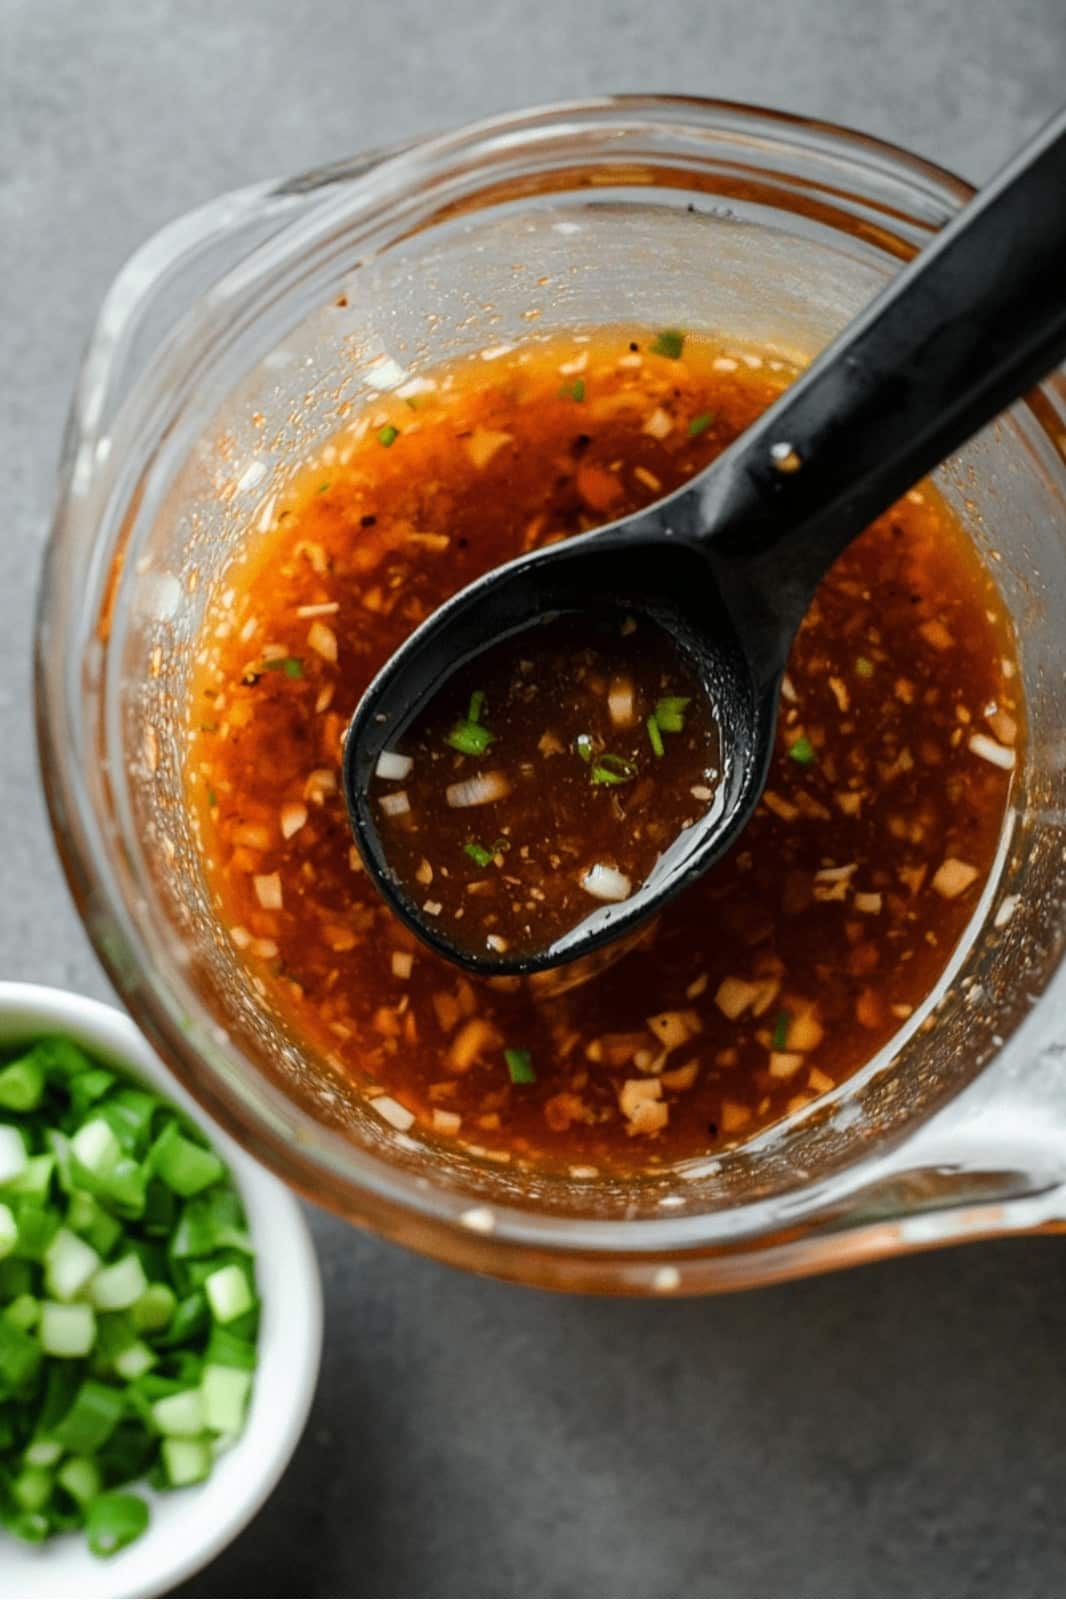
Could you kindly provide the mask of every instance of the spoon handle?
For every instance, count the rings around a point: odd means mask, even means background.
[[[691,488],[696,498],[681,520],[688,530],[708,529],[705,550],[725,591],[764,635],[774,622],[785,651],[823,573],[848,543],[876,516],[1066,356],[1066,111],[1049,123],[887,287],[769,410]],[[765,664],[769,673],[784,663],[779,648]]]

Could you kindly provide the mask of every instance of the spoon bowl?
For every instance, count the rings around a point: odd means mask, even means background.
[[[424,622],[375,678],[358,706],[345,743],[343,780],[351,825],[360,853],[387,900],[403,921],[433,949],[483,976],[533,975],[573,963],[634,932],[729,849],[758,799],[772,752],[780,669],[762,681],[721,598],[705,550],[678,534],[688,503],[685,490],[640,515],[516,559],[462,590]],[[380,757],[395,745],[452,676],[504,639],[528,632],[533,655],[537,627],[561,616],[603,614],[605,559],[610,562],[609,610],[619,618],[645,618],[666,633],[699,682],[719,733],[722,764],[713,799],[702,817],[678,834],[641,885],[623,902],[599,905],[544,949],[531,953],[468,949],[457,944],[426,916],[391,868],[370,790]]]

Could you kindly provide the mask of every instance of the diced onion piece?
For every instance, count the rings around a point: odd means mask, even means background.
[[[1015,752],[1010,748],[981,733],[975,733],[969,738],[968,747],[971,752],[980,758],[1004,770],[1013,770],[1015,763]]]
[[[763,791],[762,801],[768,809],[787,823],[794,821],[800,815],[799,808],[791,802],[769,789]]]
[[[667,1089],[677,1092],[685,1091],[693,1086],[699,1071],[700,1062],[695,1058],[681,1066],[665,1071],[661,1076],[660,1080]]]
[[[494,1027],[484,1019],[476,1017],[466,1022],[454,1039],[449,1052],[449,1063],[454,1071],[463,1072],[468,1070],[479,1056],[494,1047],[498,1041],[498,1036]]]
[[[834,1081],[828,1074],[816,1067],[811,1067],[808,1077],[808,1087],[817,1093],[826,1093],[834,1087]]]
[[[853,902],[855,910],[862,914],[873,915],[881,914],[882,906],[882,894],[878,892],[869,892],[865,893],[856,893]]]
[[[381,809],[386,815],[395,816],[406,814],[411,808],[407,791],[401,790],[381,796],[379,802]]]
[[[813,886],[813,898],[819,902],[842,901],[848,897],[851,879],[857,869],[857,863],[852,863],[845,866],[820,869],[815,875]]]
[[[308,630],[307,639],[308,646],[325,660],[335,664],[338,658],[338,647],[336,635],[332,628],[317,618]]]
[[[265,825],[257,823],[245,823],[237,825],[232,831],[231,840],[234,845],[262,851],[268,850],[273,842],[271,830]]]
[[[751,1006],[759,996],[760,988],[758,984],[732,977],[723,980],[719,986],[715,996],[715,1002],[721,1012],[730,1020],[737,1020],[747,1008]]]
[[[426,858],[422,858],[419,863],[414,875],[417,882],[424,886],[428,886],[432,883],[434,876],[434,871],[432,865]]]
[[[804,1056],[801,1052],[772,1051],[770,1055],[769,1070],[771,1076],[777,1079],[789,1079],[804,1065]]]
[[[669,415],[662,407],[657,407],[649,416],[645,422],[642,431],[655,439],[662,440],[671,432],[673,425]]]
[[[658,1040],[664,1051],[668,1053],[686,1043],[701,1029],[700,1017],[693,1011],[673,1011],[657,1014],[646,1019],[647,1026]]]
[[[261,906],[267,910],[281,910],[283,906],[283,894],[280,875],[276,873],[253,876],[253,884],[257,898]]]
[[[404,981],[410,977],[413,967],[413,954],[408,951],[393,951],[391,959],[391,968],[393,976]]]
[[[608,708],[612,723],[616,728],[625,728],[630,726],[634,719],[634,693],[632,684],[628,679],[614,678],[611,683],[608,694]]]
[[[22,1138],[17,1128],[9,1125],[0,1125],[0,1184],[5,1184],[17,1178],[26,1166],[28,1158]]]
[[[939,650],[946,650],[951,648],[954,643],[953,636],[941,620],[936,618],[925,622],[919,627],[919,631],[928,644]]]
[[[662,1101],[662,1083],[657,1077],[625,1080],[619,1093],[620,1108],[629,1125],[629,1133],[653,1133],[665,1126],[669,1116],[669,1106]]]
[[[510,792],[510,782],[502,771],[494,770],[474,777],[448,785],[446,791],[447,804],[453,808],[473,807],[494,802],[506,797]]]
[[[622,901],[629,897],[631,890],[631,881],[626,875],[614,868],[602,863],[597,863],[582,876],[581,885],[587,893],[598,899],[610,902]]]
[[[947,857],[932,878],[932,888],[943,897],[950,899],[956,898],[972,885],[979,876],[978,869],[971,865],[956,858]]]
[[[384,1095],[376,1098],[371,1102],[373,1108],[381,1117],[398,1131],[407,1132],[415,1121],[415,1116],[410,1110],[390,1096]]]
[[[283,838],[289,839],[305,825],[308,817],[307,807],[301,802],[293,801],[282,805],[280,813],[280,825]]]
[[[512,440],[512,434],[476,427],[469,439],[465,441],[466,451],[474,466],[479,470],[483,469],[497,452]]]
[[[801,1011],[788,1021],[786,1044],[789,1052],[808,1052],[817,1048],[824,1036],[824,1028],[811,1011]]]
[[[307,777],[304,787],[304,796],[317,804],[323,804],[326,796],[335,793],[337,789],[337,775],[332,769],[322,768],[313,770]]]
[[[460,1114],[439,1108],[435,1108],[432,1115],[432,1125],[435,1131],[447,1134],[453,1134],[458,1132],[462,1120]]]
[[[723,1132],[728,1134],[738,1131],[749,1123],[752,1119],[753,1114],[750,1107],[741,1102],[723,1099],[720,1117],[720,1125]]]
[[[413,759],[409,756],[390,751],[383,751],[380,755],[376,764],[375,774],[378,778],[389,781],[402,781],[407,777],[413,765]]]

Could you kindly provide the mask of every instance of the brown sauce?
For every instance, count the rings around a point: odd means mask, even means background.
[[[719,752],[712,710],[695,674],[663,630],[646,617],[565,615],[492,646],[454,676],[381,761],[371,793],[389,867],[420,916],[461,949],[515,954],[543,950],[605,903],[622,903],[642,884],[663,852],[708,809],[717,783]]]
[[[290,1028],[369,1093],[388,1122],[511,1159],[597,1172],[646,1166],[715,1151],[806,1105],[865,1064],[921,1006],[942,973],[994,866],[1022,718],[1009,626],[996,587],[944,501],[923,483],[855,542],[823,582],[791,655],[769,785],[755,817],[730,856],[665,911],[650,942],[586,985],[552,1000],[473,983],[416,943],[369,884],[351,840],[338,776],[344,730],[364,687],[409,631],[453,591],[518,553],[614,519],[670,492],[722,450],[780,391],[791,371],[765,354],[639,330],[537,343],[435,374],[353,421],[277,503],[273,524],[223,577],[206,621],[190,702],[187,783],[199,825],[205,876],[232,939]],[[511,872],[515,851],[496,848],[507,821],[454,824],[440,812],[428,858],[436,897],[452,916],[479,876]],[[584,817],[641,781],[595,790],[568,744],[578,733],[567,709],[545,771],[565,770]],[[630,747],[597,723],[605,748],[648,769],[655,760],[714,765],[705,736],[653,757],[637,717]],[[501,752],[510,724],[502,668],[481,709]],[[516,713],[516,752],[549,725]],[[428,820],[433,800],[412,771],[411,802]],[[484,868],[461,848],[470,841],[493,853]],[[528,884],[547,883],[544,859],[535,859]],[[617,847],[604,809],[604,852]],[[469,701],[446,714],[469,722]]]

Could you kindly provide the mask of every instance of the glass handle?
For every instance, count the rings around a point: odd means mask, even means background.
[[[272,180],[228,192],[167,224],[136,251],[119,272],[101,306],[82,368],[67,432],[64,467],[74,466],[70,455],[88,449],[95,453],[96,441],[106,435],[122,399],[168,335],[199,298],[233,267],[300,215],[326,200],[338,185],[355,182],[379,164],[411,147],[407,143],[374,150],[282,181]]]

